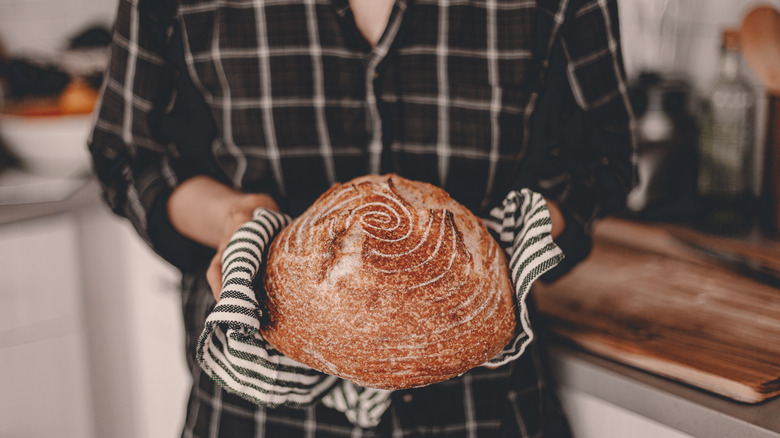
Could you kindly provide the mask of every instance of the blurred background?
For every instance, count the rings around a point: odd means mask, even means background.
[[[98,198],[85,146],[101,72],[107,62],[106,39],[115,12],[116,0],[0,0],[0,106],[0,255],[0,377],[0,437],[177,437],[182,424],[189,382],[185,364],[176,272],[145,248],[126,223],[112,216]],[[641,220],[682,222],[724,235],[755,236],[760,214],[769,100],[765,86],[744,59],[738,31],[746,14],[760,4],[780,7],[780,0],[620,0],[623,52],[637,118],[639,141],[640,186],[630,195],[628,215]],[[567,402],[579,427],[578,438],[615,436],[684,437],[619,409],[572,398]],[[609,434],[593,422],[600,418],[612,425]]]
[[[4,104],[0,118],[0,140],[5,148],[0,154],[0,319],[0,438],[54,437],[83,438],[179,437],[190,383],[186,369],[177,272],[150,252],[125,222],[113,216],[100,201],[97,185],[90,179],[90,167],[86,144],[94,103],[108,57],[106,47],[117,6],[117,0],[0,0],[0,80]]]

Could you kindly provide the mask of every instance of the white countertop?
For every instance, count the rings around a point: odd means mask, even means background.
[[[0,172],[0,225],[65,212],[72,211],[89,206],[100,206],[99,188],[97,182],[90,178],[46,178],[11,169]]]

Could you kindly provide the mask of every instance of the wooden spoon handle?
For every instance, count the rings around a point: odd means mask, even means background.
[[[780,12],[773,7],[761,6],[751,10],[744,19],[740,31],[742,51],[746,61],[759,78],[770,94],[780,96]]]

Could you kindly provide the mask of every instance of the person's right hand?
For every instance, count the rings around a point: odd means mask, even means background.
[[[167,213],[172,224],[179,233],[195,241],[217,250],[216,254],[212,260],[207,272],[207,280],[214,296],[218,301],[221,288],[221,262],[222,254],[231,237],[241,225],[250,220],[255,209],[261,207],[278,210],[278,206],[272,197],[266,194],[248,194],[237,191],[209,177],[203,176],[195,176],[183,182],[172,193],[167,202]]]

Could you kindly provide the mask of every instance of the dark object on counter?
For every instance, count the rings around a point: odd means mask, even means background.
[[[8,99],[20,99],[33,96],[55,96],[62,92],[70,81],[70,77],[56,66],[35,63],[21,58],[12,58],[0,64],[0,76],[4,77],[7,82]]]
[[[764,163],[760,210],[759,209],[761,229],[766,233],[775,235],[780,232],[780,96],[768,94],[768,102],[766,136],[766,142],[764,152]]]
[[[752,70],[758,77],[766,90],[768,100],[767,113],[766,138],[764,146],[763,175],[759,213],[761,230],[767,234],[777,235],[780,231],[780,13],[776,8],[769,6],[759,6],[748,13],[743,20],[740,31],[740,36],[745,59]]]
[[[18,166],[19,164],[19,159],[13,154],[6,145],[0,136],[0,172],[8,168]]]
[[[69,51],[85,51],[107,49],[111,41],[111,33],[109,29],[101,25],[95,25],[88,28],[71,38],[68,48]],[[103,70],[86,74],[82,74],[83,81],[95,90],[100,90],[103,79]]]
[[[103,75],[94,74],[96,75],[91,75],[88,77],[84,78],[85,82],[93,89],[96,90],[100,90],[103,80]]]
[[[739,33],[731,30],[725,30],[722,36],[719,76],[707,95],[707,109],[702,119],[699,149],[698,191],[702,206],[701,227],[706,231],[717,234],[732,235],[746,234],[753,228],[755,213],[755,197],[753,191],[753,157],[755,149],[755,113],[756,97],[751,86],[740,73],[739,68],[741,59]]]
[[[68,48],[72,49],[105,47],[111,44],[111,33],[105,26],[97,25],[88,28],[71,38]]]
[[[696,151],[698,132],[697,124],[691,110],[691,87],[685,79],[645,71],[631,87],[631,98],[637,118],[638,132],[638,169],[639,183],[629,195],[627,204],[629,212],[634,216],[646,219],[676,219],[690,216],[696,209],[696,179],[697,155]]]
[[[762,248],[758,245],[732,238],[708,235],[704,237],[699,233],[682,229],[670,230],[670,234],[680,242],[701,254],[709,260],[718,265],[729,269],[737,273],[776,288],[780,288],[780,258],[774,250]]]

